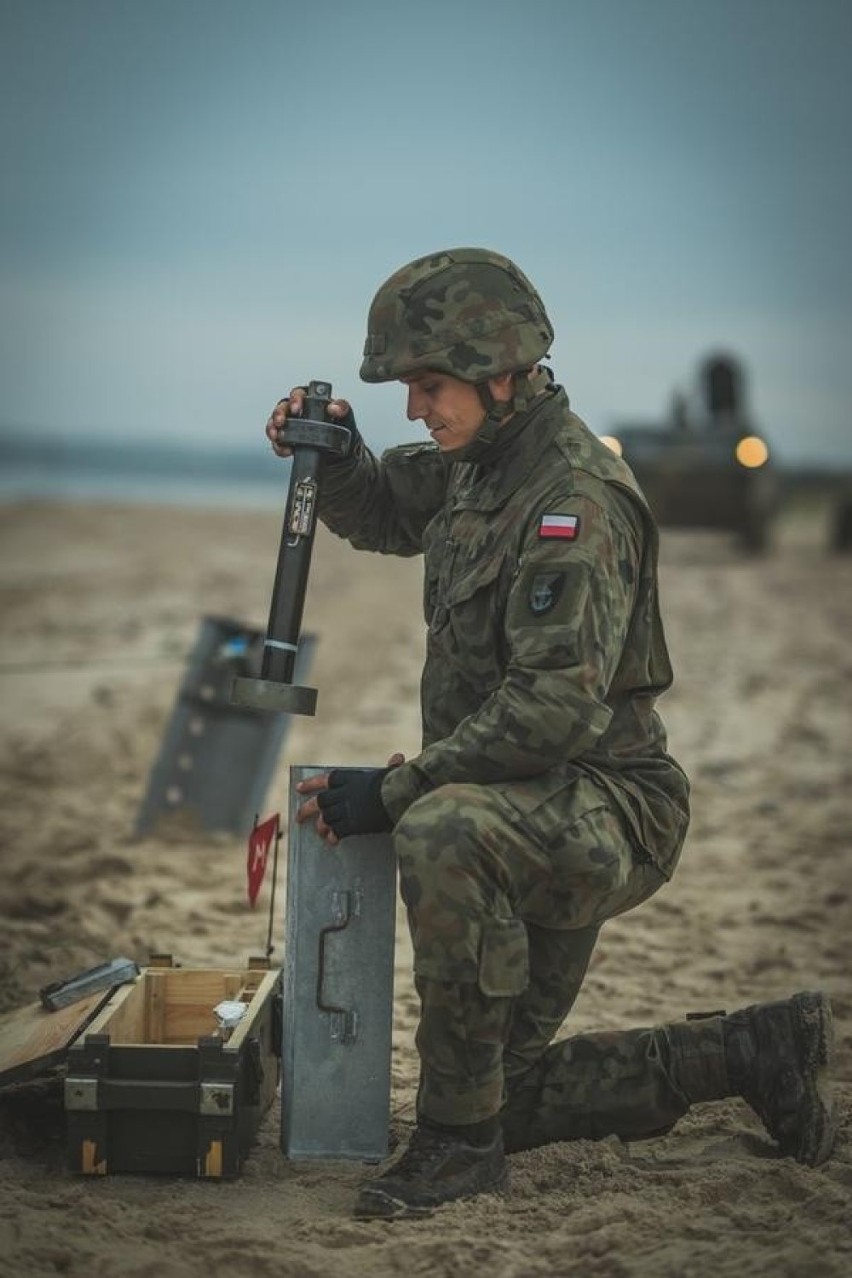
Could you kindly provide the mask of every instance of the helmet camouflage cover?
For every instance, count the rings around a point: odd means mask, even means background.
[[[532,366],[547,352],[553,339],[553,330],[540,297],[528,279],[511,260],[495,252],[476,248],[457,248],[422,257],[399,269],[379,288],[369,310],[368,330],[360,376],[366,382],[387,382],[428,369],[443,372],[472,383]]]

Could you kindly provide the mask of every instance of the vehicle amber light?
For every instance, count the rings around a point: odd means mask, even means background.
[[[769,456],[769,451],[764,441],[756,436],[748,436],[739,440],[736,447],[736,457],[738,462],[746,468],[757,468],[765,464]]]
[[[618,456],[622,456],[623,450],[621,443],[617,437],[609,435],[603,435],[599,437],[601,441],[605,445]]]

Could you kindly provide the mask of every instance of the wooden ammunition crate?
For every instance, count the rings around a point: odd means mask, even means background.
[[[243,970],[185,969],[160,963],[144,968],[133,983],[116,988],[68,1050],[65,1095],[69,1167],[75,1171],[96,1176],[114,1172],[165,1173],[204,1178],[227,1178],[237,1176],[262,1118],[276,1094],[280,1052],[280,971],[251,963]],[[249,1008],[232,1031],[220,1030],[213,1009],[224,1000],[241,1001]]]

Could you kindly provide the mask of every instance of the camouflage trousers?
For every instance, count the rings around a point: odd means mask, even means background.
[[[540,779],[487,786],[459,784],[445,785],[417,800],[400,819],[393,833],[414,952],[414,974],[422,1008],[416,1039],[421,1065],[418,1113],[440,1123],[474,1123],[502,1110],[507,1148],[610,1134],[635,1137],[668,1129],[702,1093],[724,1087],[721,1029],[716,1022],[689,1022],[675,1030],[663,1027],[577,1036],[553,1044],[553,1038],[578,996],[602,922],[648,899],[665,880],[662,874],[634,848],[606,793],[579,771],[558,793]],[[687,1089],[672,1067],[672,1054],[693,1061],[694,1087]]]

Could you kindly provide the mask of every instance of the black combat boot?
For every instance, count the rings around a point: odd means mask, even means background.
[[[355,1203],[354,1214],[357,1218],[399,1219],[428,1216],[443,1203],[506,1189],[507,1170],[499,1121],[496,1117],[474,1125],[463,1127],[445,1127],[420,1120],[402,1157],[384,1173],[362,1186]]]
[[[826,1090],[825,1073],[833,1042],[831,1007],[827,998],[820,992],[801,992],[786,1000],[751,1006],[722,1018],[723,1043],[730,1093],[742,1096],[760,1117],[770,1135],[777,1141],[782,1153],[813,1167],[823,1162],[831,1155],[836,1129],[835,1105]]]

